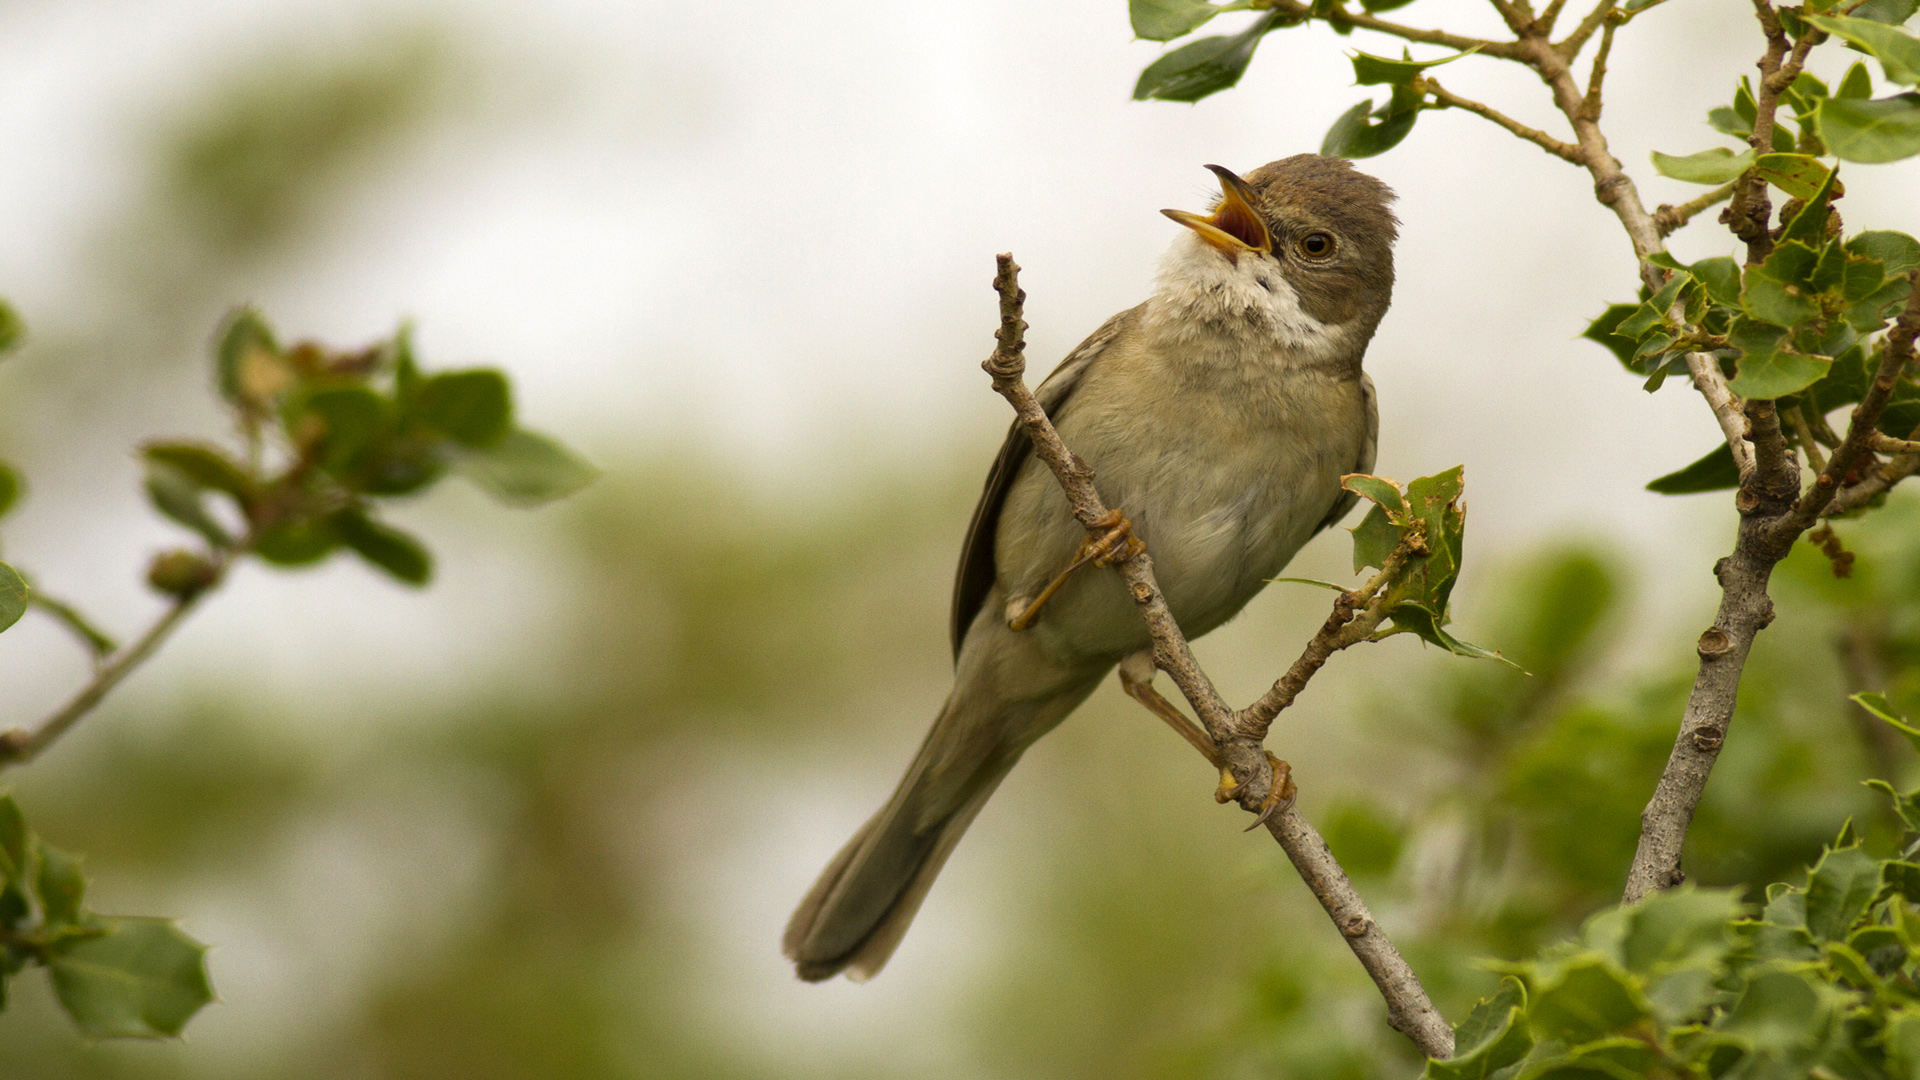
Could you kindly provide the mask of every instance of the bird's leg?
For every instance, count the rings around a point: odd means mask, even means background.
[[[1145,544],[1132,535],[1132,524],[1116,509],[1109,512],[1096,523],[1107,531],[1097,539],[1090,537],[1082,541],[1074,561],[1044,588],[1041,593],[1021,611],[1009,620],[1008,627],[1017,632],[1024,631],[1036,622],[1043,607],[1076,571],[1089,564],[1103,567],[1128,560],[1144,551]]]
[[[1225,759],[1210,735],[1191,720],[1152,686],[1155,671],[1149,649],[1128,656],[1119,666],[1118,672],[1124,692],[1164,721],[1220,771],[1220,781],[1215,793],[1216,802],[1225,803],[1234,799],[1239,785]],[[1285,812],[1294,805],[1299,790],[1291,778],[1291,764],[1266,751],[1274,778],[1255,821],[1247,830],[1259,827],[1277,813]]]
[[[1203,755],[1214,766],[1223,771],[1223,785],[1231,782],[1231,774],[1225,770],[1225,762],[1211,736],[1190,719],[1152,686],[1154,672],[1149,651],[1142,651],[1129,657],[1119,666],[1119,676],[1124,691],[1170,726],[1175,732]],[[1144,675],[1137,669],[1144,667]]]

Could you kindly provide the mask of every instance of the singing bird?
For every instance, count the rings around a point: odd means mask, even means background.
[[[1379,426],[1372,382],[1362,371],[1363,354],[1390,303],[1397,226],[1390,188],[1342,160],[1308,154],[1271,162],[1241,176],[1214,165],[1223,193],[1209,214],[1162,211],[1185,228],[1163,257],[1152,297],[1106,322],[1063,360],[1035,393],[1067,445],[1093,468],[1103,500],[1127,516],[1116,532],[1145,545],[1171,612],[1187,635],[1197,638],[1234,617],[1315,533],[1343,519],[1356,500],[1340,488],[1343,474],[1371,471]],[[1062,576],[1087,550],[1087,538],[1057,483],[1016,421],[991,468],[964,543],[953,595],[950,628],[956,666],[954,686],[891,800],[834,857],[790,920],[782,944],[802,979],[869,978],[885,965],[960,837],[1026,749],[1075,709],[1117,663],[1151,678],[1150,642],[1144,623],[1117,574],[1094,571]]]

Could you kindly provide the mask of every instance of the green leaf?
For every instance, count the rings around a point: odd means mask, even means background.
[[[1193,102],[1236,85],[1249,64],[1261,38],[1279,24],[1279,12],[1269,11],[1261,15],[1240,34],[1199,39],[1163,55],[1143,71],[1133,92],[1133,100],[1153,99],[1182,102]]]
[[[1621,960],[1630,972],[1646,974],[1665,966],[1713,965],[1722,962],[1732,947],[1728,925],[1742,913],[1739,890],[1723,889],[1702,890],[1686,885],[1650,896],[1631,909],[1629,928],[1621,943]]]
[[[1719,1026],[1720,1030],[1744,1038],[1757,1051],[1786,1054],[1808,1049],[1825,1033],[1829,1012],[1821,991],[1809,977],[1780,970],[1767,970],[1750,978],[1731,1010]]]
[[[1847,241],[1845,247],[1848,253],[1880,262],[1889,277],[1903,277],[1913,268],[1920,265],[1920,241],[1906,234],[1888,230],[1874,230],[1860,233]]]
[[[155,509],[168,518],[198,533],[217,549],[232,546],[232,539],[226,530],[208,511],[202,501],[203,488],[192,480],[187,474],[171,465],[149,460],[144,483],[144,490]]]
[[[1920,3],[1915,0],[1868,0],[1850,12],[1853,17],[1895,26],[1902,24],[1912,17]]]
[[[1661,289],[1636,309],[1635,313],[1622,322],[1613,332],[1618,336],[1630,338],[1637,341],[1653,328],[1666,325],[1671,318],[1671,310],[1681,291],[1690,280],[1690,275],[1683,273],[1673,273],[1667,280]]]
[[[22,480],[17,471],[4,462],[0,462],[0,516],[7,514],[17,503],[24,487]]]
[[[1129,12],[1131,24],[1136,37],[1159,42],[1169,41],[1191,32],[1212,18],[1219,10],[1205,0],[1129,0]]]
[[[121,918],[106,921],[101,935],[58,940],[48,965],[57,998],[83,1033],[96,1037],[175,1037],[196,1012],[213,999],[205,963],[206,948],[165,919]]]
[[[1588,958],[1570,960],[1554,978],[1543,980],[1535,994],[1529,1017],[1534,1027],[1543,1034],[1566,1043],[1583,1043],[1620,1032],[1649,1014],[1648,1004],[1634,981],[1596,954],[1588,954]]]
[[[1361,5],[1363,9],[1371,13],[1395,10],[1413,2],[1413,0],[1361,0]]]
[[[1351,57],[1357,85],[1402,85],[1410,83],[1426,69],[1448,63],[1472,54],[1477,49],[1430,61],[1413,61],[1403,49],[1403,59],[1397,60],[1373,55],[1358,51]]]
[[[302,518],[290,519],[267,530],[257,538],[253,549],[264,561],[283,566],[308,565],[323,560],[337,548],[341,542],[329,518]]]
[[[1534,1043],[1524,1018],[1528,1000],[1524,986],[1516,977],[1503,977],[1495,995],[1478,1002],[1468,1016],[1455,1029],[1454,1056],[1444,1060],[1430,1060],[1422,1076],[1423,1080],[1487,1080],[1496,1072],[1524,1058]]]
[[[1873,692],[1852,693],[1850,699],[1874,716],[1893,727],[1912,742],[1916,749],[1920,751],[1920,727],[1916,727],[1903,716],[1895,711],[1884,694]]]
[[[0,299],[0,353],[4,353],[18,346],[24,335],[24,324],[14,308],[5,299]]]
[[[1599,343],[1609,349],[1623,365],[1632,371],[1636,350],[1633,339],[1617,336],[1615,330],[1628,318],[1640,309],[1638,304],[1613,304],[1594,320],[1580,336],[1585,339]]]
[[[1920,84],[1920,39],[1877,21],[1866,19],[1827,15],[1807,15],[1806,21],[1824,31],[1844,39],[1880,60],[1888,80],[1899,84],[1910,85]]]
[[[1730,306],[1737,306],[1739,302],[1740,278],[1740,266],[1733,258],[1723,256],[1700,260],[1690,265],[1687,270],[1702,286],[1713,301]]]
[[[0,882],[9,883],[22,881],[28,867],[28,856],[32,843],[32,835],[16,802],[10,792],[0,793]]]
[[[1350,530],[1354,539],[1354,572],[1358,573],[1367,568],[1382,569],[1387,558],[1397,546],[1400,538],[1400,529],[1390,521],[1385,510],[1375,505],[1363,518],[1360,524]]]
[[[1780,242],[1796,241],[1808,245],[1811,250],[1819,251],[1827,245],[1829,210],[1834,188],[1838,182],[1837,167],[1829,172],[1814,194],[1781,232]]]
[[[1920,154],[1920,94],[1906,93],[1892,97],[1871,100],[1837,97],[1821,102],[1815,119],[1819,136],[1830,152],[1845,160],[1863,163],[1881,163],[1894,161]]]
[[[370,447],[394,426],[393,412],[385,398],[370,388],[358,385],[323,387],[308,394],[290,411],[291,423],[298,435],[317,439],[319,461],[322,467],[335,474],[353,469]],[[309,436],[300,429],[309,424],[317,424],[317,432]]]
[[[1667,177],[1697,184],[1718,185],[1735,179],[1755,163],[1755,154],[1750,148],[1737,154],[1727,148],[1715,148],[1685,156],[1673,156],[1656,151],[1652,153],[1652,159],[1657,171]]]
[[[1728,335],[1729,343],[1743,351],[1736,377],[1729,386],[1735,394],[1757,399],[1772,399],[1798,392],[1816,382],[1826,374],[1832,363],[1830,359],[1805,355],[1792,351],[1788,345],[1786,330],[1742,317],[1734,321]]]
[[[420,384],[412,406],[415,416],[428,426],[469,447],[489,447],[506,436],[512,425],[511,392],[505,376],[494,369],[474,369],[436,374]]]
[[[431,577],[432,559],[426,547],[408,533],[373,519],[358,509],[347,509],[333,515],[332,526],[339,539],[369,563],[401,581],[416,586],[426,584]]]
[[[1824,941],[1844,941],[1853,922],[1864,914],[1880,884],[1880,865],[1857,845],[1827,850],[1810,872],[1806,893],[1806,915],[1808,928],[1815,938]]]
[[[8,564],[0,561],[0,630],[4,630],[19,620],[29,606],[30,590],[23,578]]]
[[[1869,99],[1872,94],[1872,84],[1870,75],[1864,62],[1855,62],[1832,95],[1837,98],[1856,99]]]
[[[1375,123],[1369,121],[1374,111],[1371,101],[1362,101],[1339,117],[1329,130],[1320,149],[1323,156],[1359,159],[1376,156],[1391,149],[1404,139],[1414,125],[1418,112],[1414,109],[1394,114],[1389,106],[1389,114]]]
[[[1813,157],[1801,154],[1771,153],[1758,157],[1753,164],[1755,172],[1795,198],[1810,199],[1817,195],[1830,176],[1830,170]]]
[[[455,468],[503,504],[519,507],[537,506],[580,490],[596,478],[599,472],[557,441],[525,429],[516,429],[490,447],[466,450],[456,458]]]
[[[285,360],[270,328],[257,310],[247,307],[232,312],[218,337],[215,352],[218,386],[229,400],[260,405],[276,397],[295,382],[297,377]]]
[[[43,843],[38,846],[39,864],[36,888],[45,920],[50,924],[70,924],[81,920],[85,883],[78,858]]]
[[[148,461],[165,465],[177,471],[198,486],[228,493],[244,503],[254,493],[255,483],[247,469],[217,447],[202,442],[183,441],[147,443],[142,448],[142,454]]]
[[[1721,492],[1740,486],[1740,465],[1734,465],[1734,451],[1722,442],[1693,464],[1647,484],[1647,491],[1664,496],[1696,496],[1702,492]]]
[[[1896,813],[1906,825],[1909,831],[1920,831],[1920,789],[1904,793],[1899,792],[1888,782],[1876,778],[1863,781],[1864,785],[1884,793],[1891,800]],[[1915,898],[1920,900],[1920,893],[1916,893]],[[1915,867],[1916,871],[1920,873],[1920,867]]]
[[[1912,902],[1920,902],[1920,864],[1898,860],[1890,860],[1882,865],[1881,870],[1883,884],[1891,891],[1897,893]]]

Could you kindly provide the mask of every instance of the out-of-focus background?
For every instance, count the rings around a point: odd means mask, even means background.
[[[412,318],[426,363],[506,368],[527,421],[586,450],[606,477],[565,504],[521,516],[450,489],[394,513],[440,554],[437,583],[414,593],[344,559],[304,573],[245,570],[101,712],[10,784],[48,841],[85,854],[98,909],[172,914],[208,943],[220,998],[173,1044],[86,1044],[30,973],[0,1015],[0,1076],[385,1078],[1362,1076],[1407,1070],[1410,1052],[1280,854],[1207,797],[1214,779],[1186,748],[1109,688],[1032,752],[972,830],[889,969],[873,984],[800,985],[777,954],[780,925],[823,862],[888,792],[948,686],[944,604],[967,512],[1008,417],[976,366],[992,344],[991,255],[1010,248],[1024,266],[1038,366],[1144,294],[1176,228],[1157,209],[1203,205],[1210,161],[1241,169],[1317,146],[1330,121],[1360,99],[1342,50],[1398,47],[1306,28],[1270,36],[1241,87],[1193,107],[1126,100],[1158,46],[1131,40],[1124,0],[954,5],[232,0],[0,0],[0,281],[33,337],[0,371],[0,451],[32,484],[4,534],[6,558],[124,635],[160,609],[139,581],[146,558],[181,538],[144,508],[132,447],[149,436],[222,437],[205,341],[230,305],[258,303],[285,336],[354,346]],[[1707,411],[1677,383],[1651,397],[1578,331],[1635,286],[1629,248],[1581,174],[1467,115],[1429,113],[1403,146],[1364,165],[1400,191],[1400,289],[1369,358],[1384,414],[1380,471],[1403,479],[1467,464],[1470,561],[1455,600],[1460,633],[1519,658],[1532,678],[1431,653],[1405,637],[1339,657],[1275,732],[1318,822],[1450,1014],[1489,985],[1471,958],[1527,952],[1617,895],[1645,795],[1666,753],[1733,519],[1725,498],[1660,499],[1641,486],[1713,446]],[[1842,692],[1886,687],[1913,705],[1920,573],[1906,505],[1842,534],[1863,556],[1856,579],[1836,583],[1811,549],[1791,561],[1694,841],[1699,881],[1760,884],[1792,871],[1852,813],[1873,836],[1891,829],[1858,779],[1912,772],[1913,754],[1860,722]],[[1608,129],[1651,203],[1697,193],[1651,174],[1646,154],[1718,145],[1703,119],[1760,51],[1743,5],[1687,3],[1651,12],[1617,43]],[[1248,699],[1287,663],[1323,613],[1324,593],[1278,585],[1199,649],[1231,698]],[[34,614],[0,639],[1,724],[30,722],[86,676],[85,658]],[[1920,233],[1911,165],[1849,170],[1848,222]],[[1490,61],[1445,68],[1448,86],[1551,128],[1541,86]],[[1403,17],[1496,33],[1490,9],[1424,0]],[[1336,530],[1299,557],[1297,573],[1344,579],[1347,538]],[[1708,220],[1674,242],[1684,258],[1729,253],[1732,242]]]

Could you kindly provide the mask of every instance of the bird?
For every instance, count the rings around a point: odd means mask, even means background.
[[[1341,476],[1372,470],[1379,436],[1374,386],[1361,367],[1365,351],[1390,304],[1398,226],[1391,188],[1339,158],[1301,153],[1239,174],[1212,164],[1222,192],[1208,213],[1161,211],[1184,228],[1162,257],[1151,297],[1108,320],[1064,359],[1034,393],[1068,447],[1090,465],[1115,527],[1095,548],[1017,420],[1006,435],[966,534],[953,592],[949,630],[956,664],[953,687],[893,796],[834,857],[791,917],[781,944],[801,980],[869,979],[887,963],[961,836],[1027,748],[1066,718],[1118,664],[1123,682],[1152,679],[1151,643],[1144,623],[1117,573],[1063,571],[1116,557],[1120,544],[1149,551],[1163,596],[1188,638],[1204,635],[1234,617],[1314,534],[1339,522],[1356,503]]]

